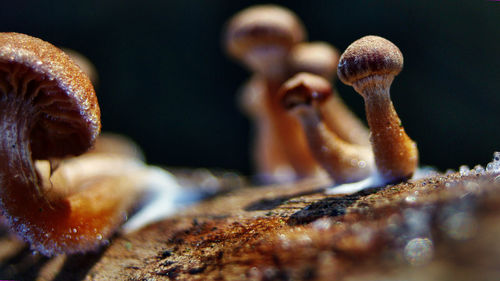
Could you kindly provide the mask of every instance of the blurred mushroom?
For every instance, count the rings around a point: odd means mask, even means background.
[[[116,155],[121,155],[121,156],[140,160],[144,160],[144,156],[141,150],[138,145],[128,138],[122,135],[107,132],[105,133],[101,133],[93,146],[87,153],[109,154]]]
[[[369,147],[352,144],[338,137],[336,133],[325,124],[320,107],[332,94],[330,82],[321,77],[313,74],[305,73],[300,73],[287,80],[280,89],[279,95],[282,99],[282,103],[289,113],[296,117],[300,122],[307,138],[309,146],[315,158],[329,174],[336,184],[340,184],[362,180],[370,176],[373,170],[373,155]]]
[[[87,77],[64,52],[42,40],[18,33],[0,33],[0,125],[3,135],[0,139],[0,156],[3,160],[0,165],[0,208],[11,229],[30,244],[32,249],[47,255],[88,251],[105,242],[124,219],[126,215],[137,203],[140,192],[128,177],[107,177],[75,187],[55,178],[48,180],[43,170],[37,171],[33,160],[61,158],[84,153],[91,147],[100,131],[100,112],[92,85]]]
[[[273,174],[277,168],[274,163],[282,163],[282,161],[274,161],[274,157],[279,159],[285,158],[298,177],[304,177],[316,175],[320,169],[307,148],[305,137],[297,121],[287,115],[281,106],[276,94],[278,89],[287,77],[287,57],[290,50],[295,44],[302,41],[305,37],[305,31],[300,21],[293,12],[287,9],[273,5],[260,5],[250,7],[236,14],[228,23],[225,36],[225,46],[229,55],[242,62],[262,80],[264,94],[254,90],[245,90],[244,95],[253,95],[253,97],[242,97],[243,101],[254,101],[251,105],[244,108],[254,107],[249,111],[258,113],[259,117],[255,117],[257,138],[254,159],[271,159],[258,162],[258,173]],[[275,147],[271,155],[269,147]],[[251,84],[246,87],[256,87]],[[282,147],[277,147],[273,144],[278,144]]]
[[[254,123],[254,136],[252,147],[252,157],[257,173],[258,181],[266,183],[273,182],[286,182],[294,179],[295,175],[294,171],[289,162],[282,148],[280,140],[269,119],[269,115],[267,111],[266,100],[267,87],[266,80],[258,75],[254,75],[243,87],[239,96],[239,104],[241,108]]]
[[[335,81],[338,63],[340,55],[334,47],[327,43],[319,42],[306,42],[295,45],[290,52],[288,60],[290,74],[293,75],[302,72],[312,73],[320,76],[330,81],[333,85]],[[319,105],[323,120],[330,129],[337,134],[339,138],[349,143],[370,146],[369,136],[369,132],[365,125],[354,114],[344,103],[336,90],[332,86],[333,95],[328,95],[327,99]]]

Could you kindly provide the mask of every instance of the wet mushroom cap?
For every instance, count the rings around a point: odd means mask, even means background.
[[[403,57],[401,52],[398,47],[388,40],[378,36],[365,36],[352,43],[344,52],[340,59],[337,72],[340,80],[347,85],[353,85],[353,83],[369,76],[378,75],[397,75],[403,69]]]
[[[307,72],[319,75],[328,79],[331,79],[336,73],[340,55],[338,51],[331,45],[325,42],[305,42],[296,44],[291,50],[288,59],[289,68],[293,74],[301,72]]]
[[[62,51],[47,42],[27,35],[16,33],[0,33],[0,92],[2,100],[16,98],[18,103],[32,104],[35,114],[30,121],[30,141],[33,159],[44,159],[54,157],[62,157],[68,155],[77,155],[86,151],[93,143],[100,131],[100,111],[93,87],[89,79],[71,59]]]
[[[250,7],[241,11],[234,16],[228,24],[225,40],[226,47],[229,53],[236,58],[242,58],[250,49],[257,48],[264,46],[264,49],[270,46],[274,46],[286,49],[290,49],[295,43],[302,41],[305,37],[305,31],[298,17],[291,11],[285,8],[273,5],[259,5]]]
[[[280,89],[278,95],[281,99],[281,102],[284,108],[288,110],[301,105],[312,105],[314,100],[315,101],[320,103],[332,94],[331,84],[327,80],[320,76],[308,73],[298,73],[284,83]]]

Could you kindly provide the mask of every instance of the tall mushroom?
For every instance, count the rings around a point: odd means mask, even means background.
[[[274,5],[258,5],[246,9],[236,14],[228,23],[225,36],[225,43],[227,51],[231,56],[242,62],[265,82],[265,94],[258,94],[256,105],[260,107],[258,111],[261,117],[255,119],[262,123],[257,123],[257,143],[261,145],[255,149],[256,156],[262,153],[270,153],[266,150],[271,143],[273,150],[281,150],[288,162],[293,168],[298,177],[305,177],[315,175],[319,167],[312,157],[307,147],[307,143],[298,123],[294,119],[290,118],[282,108],[276,94],[281,84],[285,81],[288,74],[286,60],[290,49],[297,43],[302,41],[305,36],[305,31],[299,19],[290,10]],[[244,100],[256,100],[251,98],[244,98]],[[268,126],[261,122],[269,122]],[[253,91],[246,91],[247,95]]]
[[[114,178],[112,182],[100,181],[75,190],[69,189],[54,182],[47,186],[34,165],[34,160],[61,158],[81,154],[91,147],[100,131],[100,113],[94,90],[88,78],[72,60],[62,51],[42,40],[18,33],[0,33],[0,129],[3,134],[0,139],[0,207],[11,229],[31,244],[31,248],[47,255],[64,252],[69,253],[87,251],[95,248],[106,240],[137,200],[137,192],[128,185],[120,185]]]
[[[399,74],[403,66],[403,57],[399,48],[389,41],[381,37],[375,36],[366,36],[352,43],[341,56],[338,68],[338,76],[342,82],[353,87],[364,98],[366,114],[371,133],[371,141],[377,167],[382,178],[388,182],[400,181],[411,177],[418,164],[418,152],[415,142],[410,139],[406,133],[390,99],[390,88],[395,76]]]
[[[280,89],[279,94],[283,106],[292,115],[299,120],[307,138],[310,149],[315,158],[327,172],[336,184],[348,183],[358,181],[366,178],[371,175],[373,168],[373,155],[369,147],[349,143],[342,139],[326,125],[320,109],[321,105],[327,100],[331,98],[332,92],[330,83],[322,77],[308,73],[299,73],[286,81]]]

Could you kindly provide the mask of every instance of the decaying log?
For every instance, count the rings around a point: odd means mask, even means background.
[[[9,279],[66,280],[472,280],[493,280],[499,278],[500,240],[500,177],[497,172],[474,172],[438,174],[419,180],[412,180],[397,185],[367,189],[351,195],[326,195],[324,182],[305,181],[288,185],[242,188],[207,199],[169,218],[130,234],[116,236],[107,247],[96,253],[82,255],[60,256],[50,259],[31,253],[26,246],[4,233],[0,242],[0,277]]]

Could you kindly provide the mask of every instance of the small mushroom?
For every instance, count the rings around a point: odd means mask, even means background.
[[[410,139],[406,133],[390,99],[390,87],[395,76],[399,74],[403,66],[403,57],[398,47],[386,39],[376,36],[366,36],[352,43],[341,56],[338,68],[338,76],[342,82],[353,87],[364,98],[367,119],[371,132],[371,141],[377,167],[380,174],[387,182],[395,182],[410,178],[418,166],[418,152],[415,142]]]
[[[297,121],[289,117],[282,108],[276,96],[277,91],[288,75],[287,66],[287,56],[291,48],[297,43],[302,41],[305,36],[305,30],[296,15],[287,9],[273,5],[259,5],[250,7],[236,14],[228,23],[225,38],[225,44],[228,54],[241,61],[263,81],[264,85],[263,89],[264,93],[258,93],[254,91],[243,91],[247,95],[255,95],[251,97],[244,97],[240,100],[249,101],[257,101],[250,106],[258,106],[258,109],[251,109],[252,112],[258,112],[259,117],[253,116],[254,120],[258,120],[256,124],[256,138],[255,159],[272,159],[267,163],[258,163],[258,173],[273,173],[282,167],[276,167],[273,163],[282,163],[281,159],[286,159],[288,163],[293,169],[297,177],[305,177],[315,175],[318,171],[319,167],[308,150],[306,140]],[[268,146],[274,146],[274,144],[279,144],[271,155]],[[280,161],[273,161],[275,156]]]
[[[320,108],[322,104],[332,95],[331,85],[327,80],[317,75],[306,73],[299,73],[288,80],[284,83],[279,92],[284,108],[299,120],[307,138],[309,146],[315,158],[328,173],[335,183],[339,184],[357,181],[367,178],[372,173],[373,167],[373,156],[370,147],[351,144],[338,137],[325,123]]]
[[[288,60],[290,74],[293,75],[302,72],[312,73],[320,76],[330,81],[333,86],[336,73],[340,54],[334,47],[325,42],[303,42],[295,45],[290,52]],[[321,103],[319,110],[321,111],[324,121],[328,127],[346,142],[361,145],[370,145],[369,136],[369,132],[365,125],[354,114],[345,104],[336,90],[332,86],[333,95],[328,95],[327,99]]]
[[[42,175],[43,171],[37,171],[34,160],[59,159],[84,153],[91,147],[100,131],[100,112],[92,84],[87,77],[73,61],[62,51],[42,40],[18,33],[0,33],[0,128],[3,134],[0,140],[0,209],[6,218],[11,229],[30,244],[32,248],[46,255],[90,251],[105,242],[124,218],[127,213],[137,202],[138,192],[127,183],[128,179],[108,178],[75,188],[66,186],[57,180],[46,180],[47,175]]]

